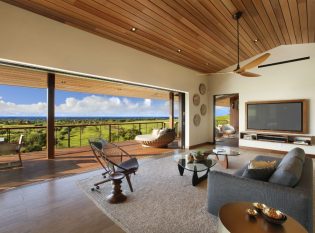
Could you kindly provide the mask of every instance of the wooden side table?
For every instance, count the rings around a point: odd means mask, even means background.
[[[122,192],[121,187],[122,179],[126,176],[122,173],[114,173],[109,175],[109,178],[112,182],[112,187],[113,189],[110,195],[107,196],[107,201],[110,203],[114,204],[124,202],[127,198]]]
[[[218,229],[218,233],[272,233],[307,233],[306,229],[299,223],[291,217],[287,215],[287,220],[281,225],[272,224],[267,222],[260,214],[254,218],[247,215],[246,210],[248,208],[253,208],[252,203],[246,202],[235,202],[226,204],[220,208],[219,214]]]

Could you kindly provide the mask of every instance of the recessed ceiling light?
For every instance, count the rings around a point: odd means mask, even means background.
[[[183,51],[180,49],[178,49],[177,52],[180,53]]]
[[[135,32],[137,29],[138,28],[132,27],[130,30],[133,32]]]
[[[254,39],[253,42],[256,43],[260,40],[257,39]]]

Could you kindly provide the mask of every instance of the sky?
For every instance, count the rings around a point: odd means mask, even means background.
[[[153,116],[157,117],[169,115],[169,102],[166,100],[159,100],[136,98],[122,97],[102,95],[81,93],[77,92],[69,92],[56,90],[55,97],[55,116],[84,116],[110,116]],[[46,94],[46,89],[31,88],[0,85],[0,116],[46,116],[47,109]],[[175,107],[175,113],[179,112],[177,104]]]
[[[218,116],[222,116],[230,114],[230,109],[229,107],[217,106],[215,108],[215,115]]]

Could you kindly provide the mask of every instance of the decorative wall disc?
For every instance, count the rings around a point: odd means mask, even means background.
[[[193,120],[193,122],[195,126],[199,126],[201,121],[201,118],[199,114],[195,114]]]
[[[205,104],[202,104],[200,108],[200,111],[201,115],[205,115],[207,111],[207,108]]]
[[[204,95],[206,92],[206,85],[203,83],[202,82],[199,86],[199,91],[201,95]]]
[[[194,94],[193,99],[193,103],[196,107],[197,106],[200,104],[200,96],[198,94]]]

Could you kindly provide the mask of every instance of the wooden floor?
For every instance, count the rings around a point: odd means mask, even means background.
[[[0,191],[11,189],[23,185],[55,178],[60,177],[78,174],[100,168],[100,166],[94,158],[93,154],[89,147],[80,147],[82,148],[59,149],[56,150],[56,157],[52,160],[47,159],[46,151],[35,152],[22,154],[23,168],[0,170]],[[171,148],[148,148],[142,147],[138,142],[133,141],[119,143],[120,146],[130,154],[138,157],[151,156],[159,154],[173,152],[175,145]],[[16,156],[0,156],[0,163],[4,163],[17,158]]]
[[[99,170],[82,174],[30,185],[23,186],[16,189],[0,193],[0,233],[91,233],[119,233],[124,232],[116,225],[100,210],[96,207],[76,185],[76,181],[94,175],[101,173]]]

